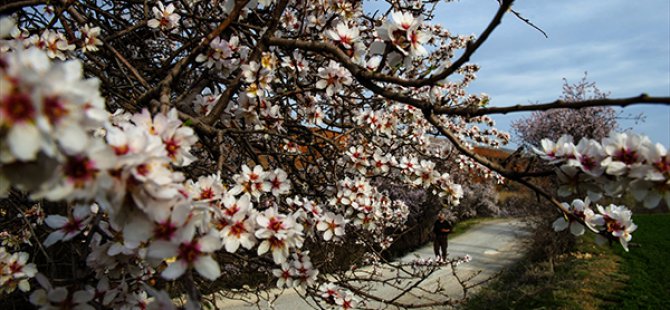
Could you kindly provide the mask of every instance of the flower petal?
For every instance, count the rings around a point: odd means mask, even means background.
[[[38,130],[33,124],[15,124],[7,136],[7,142],[12,153],[19,159],[23,161],[29,161],[35,159],[40,146],[40,135]]]
[[[552,225],[554,231],[559,232],[557,231],[562,231],[568,228],[569,222],[564,219],[566,218],[562,217],[560,217],[554,221]]]
[[[173,280],[179,278],[186,270],[187,266],[186,262],[185,262],[181,260],[177,260],[168,266],[161,274],[162,277],[167,280]]]
[[[195,269],[199,274],[208,279],[213,281],[219,277],[221,272],[218,264],[211,256],[207,255],[205,256],[201,256],[195,260],[194,265]]]
[[[178,249],[177,245],[167,241],[162,240],[158,240],[151,243],[148,250],[147,255],[154,258],[161,258],[161,259],[173,257],[178,254]]]
[[[200,250],[203,252],[211,253],[221,248],[222,244],[220,239],[216,237],[211,235],[207,235],[199,239]]]
[[[59,215],[50,215],[45,219],[45,223],[51,228],[55,229],[59,229],[66,225],[69,221],[66,217]]]
[[[585,231],[585,227],[580,223],[576,222],[572,222],[570,225],[570,231],[573,235],[578,236],[579,236],[583,235]]]

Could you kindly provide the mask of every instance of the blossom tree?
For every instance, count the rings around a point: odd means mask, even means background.
[[[294,288],[324,307],[364,308],[377,302],[402,308],[458,303],[452,295],[419,305],[401,301],[431,273],[446,263],[454,268],[469,257],[457,257],[448,262],[418,261],[401,264],[383,261],[380,252],[394,242],[392,233],[401,229],[410,211],[405,201],[392,199],[378,184],[393,184],[432,191],[448,204],[457,205],[464,192],[444,167],[459,167],[474,176],[522,183],[562,211],[565,217],[553,225],[559,230],[569,226],[574,234],[588,229],[625,247],[636,227],[626,206],[597,206],[598,195],[618,195],[629,189],[649,208],[670,197],[670,158],[665,147],[639,135],[614,133],[602,140],[543,140],[536,150],[539,156],[566,173],[565,189],[586,185],[590,190],[589,201],[563,202],[531,180],[538,172],[507,168],[474,153],[474,145],[497,147],[507,143],[510,135],[497,129],[490,115],[514,112],[637,104],[670,104],[670,98],[643,95],[618,99],[601,98],[563,103],[488,107],[488,96],[465,92],[480,67],[468,61],[511,10],[512,0],[500,0],[500,8],[479,37],[454,35],[431,19],[435,1],[389,1],[386,12],[366,13],[361,2],[276,0],[166,1],[11,1],[0,6],[0,186],[3,245],[0,249],[0,292],[43,308],[177,308],[171,300],[184,295],[192,309],[207,301],[211,281],[234,280],[247,273],[268,277],[279,288]],[[397,296],[375,296],[359,284],[378,281],[398,287]],[[338,249],[350,250],[349,265],[327,269]],[[392,268],[403,281],[382,278],[375,268]],[[346,272],[361,265],[371,266],[373,272]],[[469,286],[462,277],[454,276],[466,293]],[[444,295],[440,287],[422,289]]]
[[[597,106],[578,109],[554,109],[546,111],[533,111],[530,116],[513,121],[512,127],[516,135],[522,144],[530,146],[539,145],[544,138],[556,140],[564,134],[570,134],[574,139],[589,138],[599,140],[608,136],[610,132],[618,129],[617,113],[615,109],[610,106]],[[559,100],[566,103],[608,98],[608,93],[603,92],[596,86],[595,82],[588,82],[586,75],[575,84],[570,84],[564,79],[562,94]]]

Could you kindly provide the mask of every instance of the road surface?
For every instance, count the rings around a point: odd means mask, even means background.
[[[530,234],[526,224],[517,219],[497,219],[478,224],[462,234],[449,240],[449,257],[463,257],[468,254],[472,260],[468,263],[461,264],[456,268],[459,279],[468,279],[467,284],[473,284],[485,281],[523,257],[525,250],[523,240]],[[423,303],[434,301],[438,302],[450,298],[456,300],[462,299],[464,292],[462,287],[454,277],[450,265],[444,265],[421,281],[417,288],[399,297],[400,291],[391,285],[378,284],[365,288],[365,292],[389,299],[397,298],[396,301],[406,304]],[[264,292],[265,296],[278,296],[271,305],[266,301],[262,300],[256,305],[251,305],[240,300],[217,298],[217,306],[221,309],[288,309],[292,310],[305,309],[313,309],[313,301],[307,302],[300,297],[299,293],[294,290],[280,290],[276,289]],[[397,262],[407,262],[418,259],[426,259],[434,257],[431,243],[401,258]],[[389,309],[395,308],[384,304],[371,302],[366,304],[366,308]],[[396,277],[397,273],[389,269],[379,273],[380,278],[387,279]],[[257,300],[256,295],[237,295],[248,300]],[[443,294],[430,293],[437,288],[441,289]],[[477,287],[468,290],[467,294],[473,294]],[[362,273],[370,269],[362,269]]]

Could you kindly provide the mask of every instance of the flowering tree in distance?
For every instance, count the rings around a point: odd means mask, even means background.
[[[599,106],[579,109],[554,109],[546,111],[533,111],[530,116],[512,122],[512,127],[522,144],[530,146],[539,145],[544,138],[557,140],[564,134],[570,134],[574,139],[589,138],[599,140],[608,136],[611,131],[618,129],[617,112],[610,106]],[[608,98],[608,94],[601,91],[594,82],[589,82],[585,76],[575,84],[570,84],[564,78],[563,91],[560,99],[565,102],[578,102],[588,100],[595,100]]]
[[[474,145],[500,146],[508,143],[509,135],[496,129],[490,115],[522,111],[642,104],[670,104],[670,98],[645,96],[489,108],[487,96],[465,92],[480,67],[468,62],[510,10],[513,1],[505,0],[479,37],[455,35],[432,21],[432,1],[390,1],[386,12],[365,13],[362,3],[346,1],[242,0],[200,1],[57,1],[8,1],[0,9],[0,97],[0,188],[4,241],[0,251],[0,294],[24,300],[44,309],[144,308],[173,309],[172,299],[184,295],[193,309],[206,301],[201,292],[214,281],[234,280],[249,272],[274,278],[271,283],[281,288],[295,288],[324,307],[363,308],[378,302],[400,307],[434,306],[458,302],[451,296],[417,305],[402,300],[442,263],[427,261],[398,264],[382,262],[380,252],[393,242],[391,233],[402,227],[409,209],[405,201],[393,200],[377,185],[386,183],[430,190],[454,206],[464,194],[441,162],[449,159],[472,174],[524,184],[562,211],[565,217],[554,225],[580,235],[586,227],[605,238],[619,240],[624,247],[635,229],[626,206],[596,206],[599,195],[618,195],[629,189],[650,208],[669,197],[670,160],[665,147],[633,134],[614,133],[601,141],[582,139],[576,144],[569,138],[542,141],[538,155],[572,175],[565,183],[566,190],[582,186],[589,188],[589,201],[562,202],[532,181],[535,171],[511,170],[472,152]],[[349,272],[327,267],[338,248],[352,250],[353,264],[396,269],[405,281],[382,279],[377,272]],[[375,296],[358,284],[380,281],[399,288],[396,297]],[[448,263],[454,267],[468,258],[455,258]],[[454,277],[462,285],[467,293],[465,279]]]

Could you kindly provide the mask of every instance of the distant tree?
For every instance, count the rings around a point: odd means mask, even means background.
[[[553,109],[545,111],[534,111],[529,117],[518,119],[511,124],[516,137],[523,145],[537,146],[543,138],[547,138],[555,141],[564,134],[572,135],[575,141],[585,138],[600,140],[605,137],[612,131],[618,129],[617,114],[614,108],[607,106],[597,106],[578,109]],[[583,78],[574,84],[570,84],[564,77],[563,91],[558,103],[566,103],[608,98],[609,93],[601,91],[594,82],[588,81],[586,72]]]

